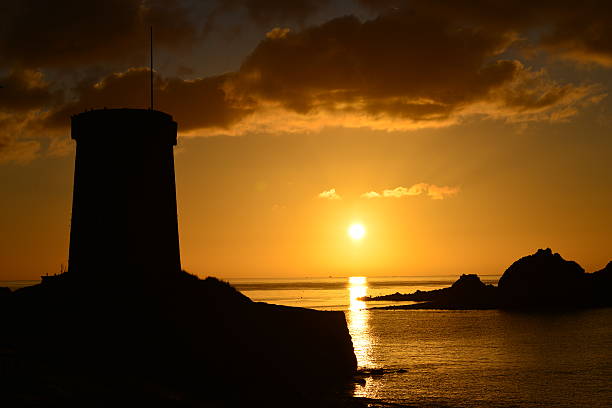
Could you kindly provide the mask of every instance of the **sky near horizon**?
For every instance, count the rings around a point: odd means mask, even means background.
[[[75,147],[70,138],[69,116],[89,108],[148,107],[148,28],[152,23],[155,32],[156,108],[171,114],[180,126],[175,158],[182,268],[200,276],[249,277],[501,274],[515,259],[547,247],[593,272],[612,260],[612,48],[612,5],[602,1],[541,1],[527,6],[518,1],[299,0],[288,2],[269,0],[188,1],[172,0],[108,0],[77,3],[9,0],[2,5],[0,40],[0,280],[32,279],[58,272],[67,263]],[[362,240],[350,239],[346,228],[360,222],[367,232]]]

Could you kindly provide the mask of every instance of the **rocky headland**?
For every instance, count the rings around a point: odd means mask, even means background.
[[[0,305],[3,317],[0,344],[1,380],[5,391],[0,394],[0,405],[15,407],[46,406],[166,406],[170,407],[213,406],[331,406],[351,394],[341,393],[350,385],[358,366],[343,312],[326,312],[254,302],[226,283],[213,278],[201,279],[189,274],[139,276],[135,271],[114,271],[95,279],[65,274],[43,280],[41,284],[13,291],[0,290]]]
[[[540,249],[535,253],[517,260],[504,272],[496,286],[484,284],[476,274],[462,275],[451,287],[429,291],[418,291],[407,294],[398,293],[382,296],[360,298],[365,301],[413,301],[419,303],[382,307],[376,309],[556,309],[567,309],[612,306],[612,261],[604,269],[588,274],[577,262],[564,260],[558,253],[554,253],[549,249]]]

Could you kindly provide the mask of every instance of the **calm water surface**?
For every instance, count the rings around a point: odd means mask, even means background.
[[[422,407],[448,406],[453,407],[612,407],[612,308],[560,313],[516,313],[497,311],[402,311],[366,310],[367,304],[355,299],[362,296],[435,289],[450,285],[457,277],[340,278],[287,280],[229,280],[253,300],[294,306],[311,307],[323,310],[344,310],[360,367],[366,368],[405,369],[406,373],[393,373],[367,378],[365,386],[355,386],[355,395]],[[497,282],[497,277],[485,277],[485,282]]]

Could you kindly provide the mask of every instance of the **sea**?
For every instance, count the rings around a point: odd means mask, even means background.
[[[354,396],[376,399],[385,403],[416,407],[494,407],[612,408],[612,308],[550,312],[515,312],[495,310],[446,311],[442,310],[371,310],[370,307],[397,304],[401,302],[362,302],[359,297],[437,289],[450,286],[459,277],[455,275],[444,276],[342,277],[314,278],[226,279],[234,286],[253,300],[283,305],[344,312],[360,369],[364,370],[381,369],[382,374],[366,376],[364,384],[354,384]],[[0,286],[17,287],[35,283],[30,281],[0,282]],[[485,283],[497,283],[499,276],[480,276]]]
[[[368,310],[372,307],[398,304],[402,302],[362,302],[360,297],[438,289],[449,286],[458,279],[457,275],[443,276],[310,278],[296,279],[229,279],[230,283],[255,301],[326,310],[344,311],[360,369],[383,369],[384,374],[366,377],[365,385],[355,384],[354,395],[406,406],[421,407],[484,407],[612,408],[612,308],[540,313],[514,312],[495,310],[446,311],[440,310]],[[483,282],[496,284],[500,276],[480,276]]]

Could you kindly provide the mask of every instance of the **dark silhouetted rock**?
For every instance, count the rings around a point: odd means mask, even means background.
[[[582,306],[588,304],[590,300],[590,295],[586,281],[586,275],[584,269],[575,262],[565,260],[557,253],[553,253],[551,249],[539,249],[535,254],[524,257],[513,263],[504,273],[500,279],[498,285],[504,306],[511,307],[556,307],[560,306],[569,307]]]
[[[0,287],[0,306],[1,310],[5,309],[8,302],[12,293],[12,291],[7,287]]]
[[[360,299],[367,301],[408,301],[423,302],[418,304],[395,306],[384,307],[384,309],[394,309],[398,308],[405,309],[434,308],[432,309],[488,309],[497,307],[496,289],[494,286],[484,284],[476,274],[463,274],[451,287],[429,291],[422,291],[418,290],[411,294],[403,294],[397,293],[390,295],[375,297],[365,297]]]
[[[215,406],[275,405],[269,398],[305,401],[318,394],[351,382],[357,363],[343,312],[327,312],[253,302],[227,283],[213,278],[201,279],[183,272],[170,278],[156,273],[138,280],[138,272],[112,271],[98,279],[66,273],[39,285],[19,289],[11,294],[3,329],[7,329],[0,340],[0,350],[11,350],[11,359],[18,360],[23,372],[12,372],[7,380],[14,389],[27,384],[32,372],[54,374],[40,379],[40,393],[48,393],[49,400],[61,399],[56,406],[72,405],[76,400],[72,396],[55,395],[53,390],[80,387],[77,383],[86,377],[88,384],[106,384],[110,389],[92,397],[92,390],[87,391],[88,398],[99,406],[113,406],[117,390],[134,390],[134,405],[141,405],[144,390],[163,390],[200,402],[191,404],[165,404],[165,406],[202,406],[202,400]],[[157,394],[151,396],[151,404],[165,402]],[[261,392],[273,383],[274,392]],[[21,406],[17,402],[5,406]]]
[[[589,283],[592,292],[593,300],[596,306],[612,306],[612,261],[606,265],[604,269],[595,272],[591,274],[586,274],[589,278]]]
[[[476,274],[463,274],[457,281],[452,284],[451,288],[458,293],[477,293],[481,290],[485,290],[489,285],[484,284]]]
[[[553,253],[551,249],[539,249],[536,253],[522,258],[512,264],[500,278],[498,286],[486,285],[474,274],[462,275],[451,287],[429,291],[419,291],[409,294],[397,293],[383,296],[360,298],[365,301],[412,301],[421,303],[405,305],[389,306],[375,309],[489,309],[494,308],[517,309],[559,309],[612,306],[612,261],[603,269],[593,273],[585,273],[584,269],[575,262],[565,260],[557,253]]]
[[[612,261],[611,261],[601,270],[592,273],[592,278],[595,282],[603,284],[609,284],[612,280]]]

